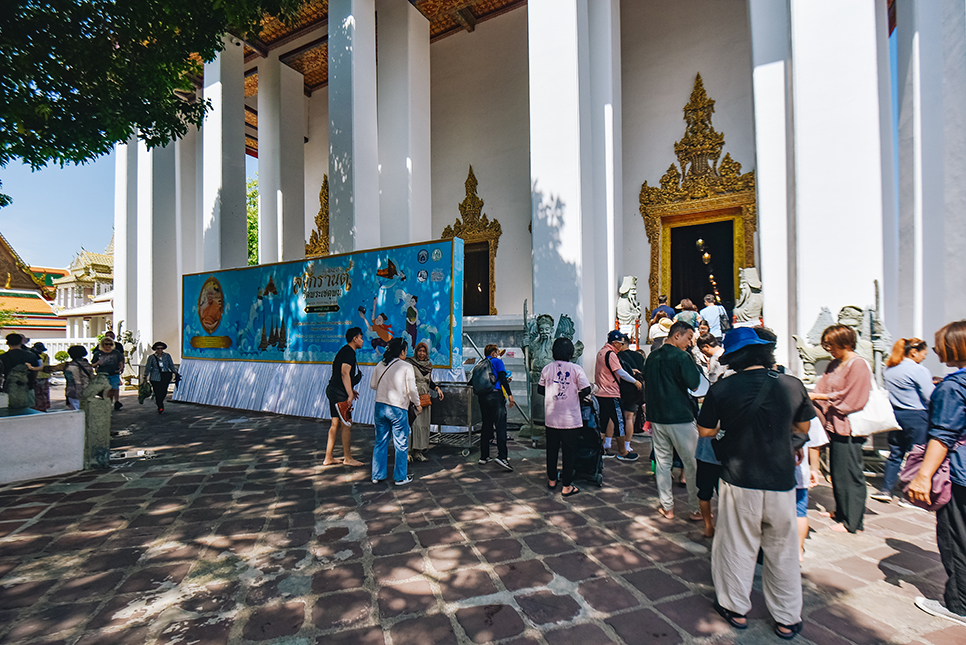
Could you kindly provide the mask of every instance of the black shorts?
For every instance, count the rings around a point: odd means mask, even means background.
[[[623,413],[620,399],[612,397],[596,397],[598,402],[600,419],[600,430],[602,434],[606,431],[608,419],[614,421],[615,436],[625,436]]]
[[[330,418],[338,418],[338,411],[336,405],[338,403],[348,400],[348,395],[343,395],[341,391],[335,391],[327,386],[326,391],[326,396],[329,402]]]
[[[696,485],[698,489],[697,496],[700,501],[710,501],[717,491],[722,470],[721,464],[714,464],[698,460],[697,462]]]
[[[621,397],[621,405],[623,412],[637,413],[640,407],[637,401]]]

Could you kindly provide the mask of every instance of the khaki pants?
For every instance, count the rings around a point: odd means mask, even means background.
[[[712,575],[718,603],[726,609],[744,615],[751,610],[750,598],[759,548],[764,552],[762,579],[763,594],[769,612],[778,624],[792,625],[801,621],[802,589],[797,529],[795,490],[783,491],[771,491],[740,488],[721,481],[719,491],[719,512],[712,549]]]
[[[655,475],[661,506],[666,510],[673,510],[674,505],[671,472],[675,449],[684,467],[688,498],[689,512],[694,513],[700,511],[697,494],[696,453],[698,434],[696,425],[693,421],[688,423],[674,424],[660,424],[652,422],[652,445],[655,457]]]

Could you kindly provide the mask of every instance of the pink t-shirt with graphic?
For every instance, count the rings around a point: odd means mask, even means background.
[[[539,382],[545,389],[545,423],[547,427],[561,429],[570,429],[582,427],[582,420],[578,395],[579,390],[590,387],[590,383],[584,371],[580,366],[570,362],[562,361],[555,361],[545,366],[542,371]]]

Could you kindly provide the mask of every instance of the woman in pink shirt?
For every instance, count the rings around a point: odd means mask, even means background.
[[[851,436],[851,427],[848,415],[864,408],[870,396],[872,374],[868,363],[855,353],[857,337],[853,328],[838,324],[827,328],[822,334],[822,346],[834,358],[810,395],[816,409],[819,419],[829,436],[829,458],[833,492],[837,509],[830,516],[841,524],[833,526],[833,530],[855,532],[863,529],[863,517],[866,505],[867,488],[863,470],[862,446],[867,438]]]
[[[591,385],[583,369],[571,361],[574,354],[574,344],[567,338],[561,337],[555,340],[552,347],[553,361],[542,369],[537,392],[544,396],[545,411],[548,488],[555,489],[557,481],[558,450],[563,449],[562,482],[561,494],[565,497],[576,494],[580,490],[572,484],[576,444],[582,421],[580,400],[590,393]]]

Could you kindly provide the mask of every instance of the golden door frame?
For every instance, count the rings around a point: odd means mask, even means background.
[[[679,227],[724,221],[733,221],[735,297],[738,297],[739,269],[755,266],[754,235],[757,229],[757,216],[754,172],[741,173],[741,165],[727,154],[720,159],[725,142],[723,133],[715,131],[711,121],[715,101],[707,97],[700,74],[697,74],[689,103],[684,108],[684,118],[687,124],[685,135],[674,147],[680,169],[673,162],[660,181],[660,187],[643,184],[640,193],[640,209],[651,251],[649,283],[651,309],[657,307],[659,295],[671,293],[671,229]]]

